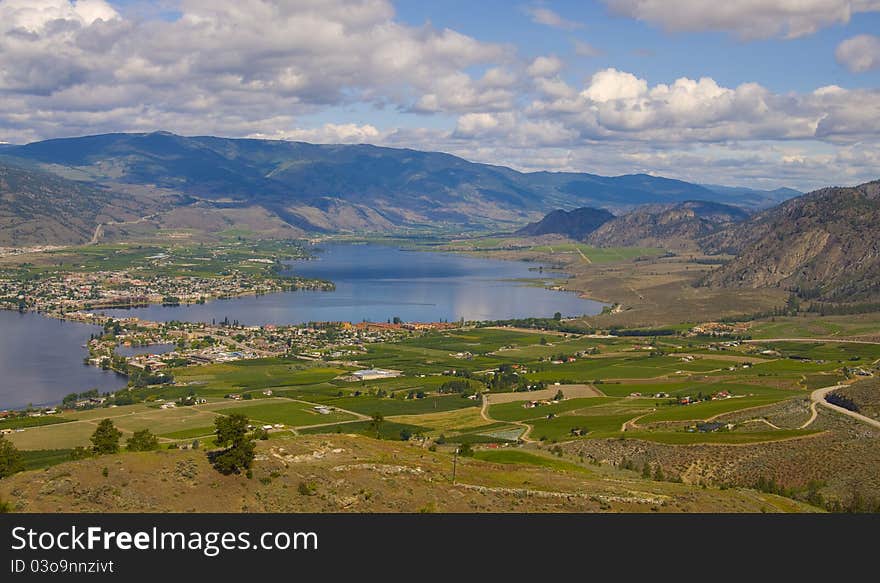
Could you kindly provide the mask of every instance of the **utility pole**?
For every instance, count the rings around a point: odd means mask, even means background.
[[[452,482],[454,486],[456,480],[457,458],[459,452],[459,448],[457,446],[454,452],[453,466],[452,481]]]

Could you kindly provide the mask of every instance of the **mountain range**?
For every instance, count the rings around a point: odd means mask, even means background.
[[[751,209],[768,208],[793,192],[725,189],[643,174],[608,177],[585,173],[559,172],[521,172],[505,167],[470,162],[450,154],[364,145],[320,145],[290,141],[181,136],[165,132],[136,134],[110,134],[49,140],[23,145],[4,145],[0,150],[0,164],[11,172],[29,172],[33,182],[46,181],[45,201],[56,200],[70,226],[57,241],[84,240],[102,218],[150,212],[150,220],[160,226],[203,228],[242,228],[297,236],[307,232],[384,231],[401,228],[439,229],[516,228],[555,208],[572,209],[589,205],[620,214],[643,204],[673,204],[694,199],[735,204]],[[19,194],[0,185],[3,198],[0,232],[8,231],[19,212]],[[28,209],[34,221],[56,221],[48,206]],[[36,242],[19,227],[15,236],[3,236],[20,244]],[[67,184],[67,196],[88,202],[85,206],[62,201]]]

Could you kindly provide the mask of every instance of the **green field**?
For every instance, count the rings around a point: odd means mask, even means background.
[[[525,451],[510,449],[498,449],[496,450],[487,450],[475,451],[473,458],[481,460],[501,464],[515,464],[537,466],[559,471],[567,471],[588,474],[592,473],[588,468],[573,463],[525,452]]]
[[[349,413],[337,411],[326,414],[321,414],[314,410],[314,404],[300,402],[274,399],[269,402],[248,406],[238,406],[218,409],[218,413],[239,413],[244,415],[254,422],[262,422],[272,424],[282,424],[295,427],[335,423],[341,421],[353,420],[357,418]]]
[[[349,369],[313,365],[307,361],[292,359],[276,359],[245,360],[229,363],[206,365],[174,370],[175,378],[178,383],[186,384],[200,394],[222,395],[228,392],[241,392],[310,385],[326,382],[346,373]]]
[[[7,419],[0,421],[0,429],[13,429],[34,427],[69,422],[72,419],[58,415],[45,416],[47,415],[37,417],[19,417]]]
[[[370,421],[357,421],[318,428],[305,428],[299,431],[304,434],[321,433],[326,433],[330,434],[335,433],[356,434],[368,436],[373,438],[377,437],[377,430],[375,425]],[[401,432],[407,431],[412,435],[423,434],[427,433],[430,429],[416,425],[398,423],[391,421],[385,421],[379,425],[379,431],[378,436],[380,439],[401,440],[402,436]]]
[[[592,263],[607,263],[630,260],[639,257],[653,257],[661,255],[664,251],[660,248],[634,247],[618,247],[598,248],[579,243],[562,243],[557,245],[547,245],[533,246],[530,250],[538,252],[554,254],[559,253],[580,253],[587,257]]]

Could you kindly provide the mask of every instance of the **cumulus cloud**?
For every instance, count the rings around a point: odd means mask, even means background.
[[[374,126],[369,124],[360,125],[351,123],[347,124],[338,124],[328,123],[318,128],[298,128],[286,130],[280,129],[271,133],[255,133],[247,135],[248,138],[302,141],[317,143],[373,143],[384,139],[384,134]]]
[[[534,59],[527,69],[528,74],[533,77],[548,77],[553,76],[559,73],[563,67],[563,61],[552,54],[551,56],[540,56]]]
[[[844,41],[839,44],[835,52],[835,56],[838,62],[851,71],[860,73],[875,69],[880,67],[880,37],[872,35],[864,34],[850,38]]]
[[[525,9],[530,16],[533,22],[544,25],[567,30],[572,30],[583,27],[582,23],[564,18],[554,11],[542,6],[532,6]]]
[[[840,23],[847,23],[854,13],[880,11],[880,0],[726,0],[720,3],[701,0],[602,0],[616,13],[656,24],[670,31],[695,31],[712,30],[727,31],[747,39],[780,36],[794,38],[814,33],[821,28]]]
[[[585,138],[648,141],[663,143],[701,142],[710,143],[740,140],[783,140],[806,139],[840,143],[876,137],[880,129],[880,90],[848,90],[834,86],[824,87],[808,94],[777,94],[756,83],[744,83],[734,87],[724,87],[708,76],[699,79],[679,78],[669,84],[662,83],[650,86],[646,80],[627,72],[609,68],[595,73],[579,91],[569,85],[555,86],[530,104],[527,110],[532,117],[562,119],[569,127],[578,128]]]
[[[104,111],[111,120],[115,111],[126,111],[117,130],[152,124],[179,130],[181,121],[196,113],[210,127],[213,119],[228,118],[230,128],[251,124],[250,131],[272,132],[278,119],[307,114],[320,108],[354,102],[432,112],[491,110],[509,107],[514,94],[507,64],[513,60],[511,47],[483,42],[453,30],[401,24],[394,19],[394,8],[388,0],[294,0],[276,4],[257,0],[182,0],[178,19],[126,19],[103,0],[5,0],[0,3],[0,130],[6,138],[17,139],[72,133],[91,112]],[[464,71],[489,66],[492,72],[478,79]],[[108,126],[100,123],[92,131]]]

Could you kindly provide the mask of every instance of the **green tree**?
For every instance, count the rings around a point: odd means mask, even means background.
[[[656,481],[663,481],[665,480],[665,476],[660,465],[658,464],[655,469],[653,479]]]
[[[384,416],[380,413],[377,412],[372,415],[370,426],[375,429],[376,433],[376,438],[379,439],[381,427],[384,422]]]
[[[92,443],[92,451],[96,454],[104,454],[117,453],[119,450],[119,443],[122,432],[118,430],[110,419],[103,419],[95,430],[90,439]]]
[[[22,456],[18,449],[8,440],[0,436],[0,478],[6,477],[11,475],[22,469]]]
[[[158,438],[147,429],[144,429],[136,432],[127,440],[127,449],[131,451],[149,451],[158,449],[159,445]]]
[[[230,415],[218,417],[215,421],[216,444],[226,449],[209,452],[208,456],[215,468],[221,473],[225,474],[240,473],[242,469],[249,470],[255,456],[255,443],[252,436],[248,434],[248,418],[240,413],[234,413]]]

